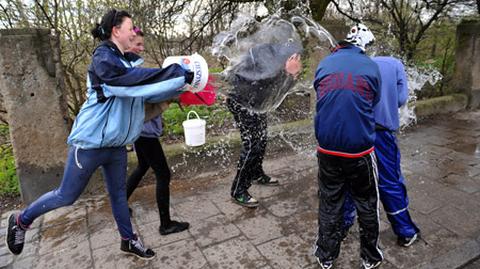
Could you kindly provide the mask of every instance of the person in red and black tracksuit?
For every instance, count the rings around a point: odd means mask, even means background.
[[[342,238],[343,208],[346,193],[350,192],[355,203],[359,218],[361,247],[361,256],[364,268],[377,268],[383,260],[383,255],[378,246],[379,240],[379,224],[377,170],[374,150],[375,134],[375,124],[373,108],[380,98],[381,77],[378,66],[364,52],[365,47],[374,41],[374,37],[370,30],[362,24],[357,24],[352,28],[345,41],[341,41],[332,53],[321,61],[315,73],[314,87],[317,95],[315,122],[315,133],[318,144],[318,162],[319,168],[318,179],[320,199],[319,204],[319,223],[315,254],[322,268],[331,268],[335,259],[339,256],[340,246]]]

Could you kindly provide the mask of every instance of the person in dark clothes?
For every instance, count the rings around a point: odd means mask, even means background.
[[[363,24],[357,24],[352,28],[345,41],[340,42],[337,48],[328,56],[321,61],[315,74],[314,85],[317,95],[315,122],[315,133],[318,144],[317,153],[318,159],[319,206],[318,237],[316,243],[315,255],[322,269],[332,268],[335,260],[339,255],[342,236],[343,210],[346,194],[350,193],[354,201],[359,216],[360,234],[360,254],[365,269],[378,268],[383,260],[383,252],[379,249],[378,178],[374,149],[375,137],[375,124],[373,108],[380,100],[381,77],[378,66],[364,53],[365,47],[374,41],[374,37],[370,30]]]
[[[261,44],[250,49],[231,70],[229,79],[234,88],[229,93],[227,99],[227,105],[234,117],[236,124],[240,130],[242,145],[240,156],[237,166],[237,172],[231,187],[231,196],[233,201],[243,206],[254,208],[258,206],[258,201],[249,194],[248,190],[253,182],[263,185],[279,185],[278,181],[265,174],[262,164],[267,144],[267,116],[266,111],[270,106],[275,105],[276,100],[282,101],[281,96],[285,96],[287,92],[292,86],[301,69],[300,54],[301,46],[292,42],[284,44]]]
[[[170,213],[170,195],[169,186],[171,177],[171,173],[164,153],[158,138],[162,135],[162,119],[160,114],[158,116],[144,123],[142,131],[139,138],[134,143],[134,147],[138,162],[137,166],[127,180],[127,199],[129,199],[150,167],[153,169],[156,180],[156,197],[157,205],[160,217],[160,224],[159,231],[161,235],[166,235],[183,231],[189,228],[189,223],[171,220]],[[137,26],[134,29],[137,35],[134,40],[133,45],[128,51],[138,54],[144,51],[144,34]]]

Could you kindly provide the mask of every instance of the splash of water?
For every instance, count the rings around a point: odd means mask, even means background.
[[[405,69],[407,74],[409,93],[409,97],[407,103],[399,109],[400,128],[403,129],[415,123],[417,119],[414,111],[417,98],[416,92],[421,90],[427,82],[432,86],[442,79],[442,76],[440,72],[432,67],[424,68],[417,67],[413,65],[408,65]]]
[[[303,15],[281,15],[277,14],[271,15],[260,21],[248,15],[240,14],[228,30],[220,33],[215,37],[212,47],[212,54],[218,58],[228,61],[228,66],[223,73],[224,78],[230,83],[228,94],[247,109],[262,113],[275,110],[289,93],[293,92],[295,81],[285,73],[285,64],[288,58],[294,54],[304,52],[307,45],[309,50],[323,50],[327,51],[336,44],[335,40],[328,31],[314,21]]]

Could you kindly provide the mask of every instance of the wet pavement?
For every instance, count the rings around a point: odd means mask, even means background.
[[[9,255],[4,244],[6,219],[9,212],[2,214],[0,226],[0,268],[218,268],[319,268],[312,254],[317,226],[317,166],[315,158],[293,153],[267,157],[264,170],[281,181],[281,187],[252,186],[251,192],[260,202],[260,207],[254,210],[241,207],[229,201],[229,188],[234,172],[213,179],[203,173],[198,178],[172,182],[172,218],[191,222],[191,229],[187,232],[165,236],[158,234],[159,220],[155,201],[154,186],[146,186],[136,191],[131,200],[134,227],[147,246],[155,250],[158,256],[152,261],[142,261],[121,253],[119,239],[111,213],[108,199],[105,195],[93,196],[82,199],[73,206],[53,211],[37,220],[27,234],[27,243],[22,254],[18,256]],[[382,210],[381,223],[381,246],[384,252],[385,262],[382,268],[464,268],[469,269],[480,268],[480,190],[480,111],[472,111],[426,120],[399,136],[403,160],[402,166],[410,196],[410,212],[422,231],[423,239],[409,248],[399,247]],[[335,268],[360,268],[358,233],[356,226],[345,239]]]

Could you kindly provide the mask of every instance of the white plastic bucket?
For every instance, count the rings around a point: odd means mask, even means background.
[[[164,61],[162,65],[163,68],[175,63],[180,64],[184,64],[188,65],[190,70],[194,73],[194,77],[191,85],[193,89],[192,92],[198,92],[202,91],[205,87],[207,83],[208,79],[208,67],[207,63],[204,58],[200,54],[195,53],[190,56],[173,56],[167,57]]]
[[[199,116],[195,111],[191,110],[187,115],[187,120],[182,123],[184,129],[185,141],[186,145],[191,146],[199,146],[205,144],[205,135],[206,121],[202,119],[201,120]],[[196,115],[196,119],[190,119],[190,114],[193,113]]]

